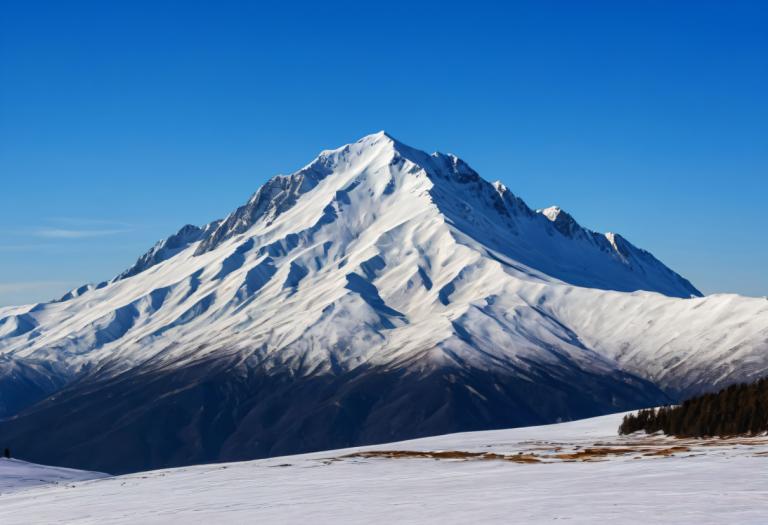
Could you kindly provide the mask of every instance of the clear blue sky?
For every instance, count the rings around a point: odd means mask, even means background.
[[[294,171],[323,149],[336,147],[382,128],[417,148],[457,153],[488,179],[500,179],[534,208],[558,204],[591,229],[617,231],[652,252],[707,293],[729,291],[752,295],[768,295],[768,2],[649,2],[464,2],[460,8],[441,2],[274,2],[39,2],[32,0],[0,3],[0,305],[48,299],[79,283],[107,279],[127,267],[153,243],[187,223],[201,224],[223,216],[242,202],[271,175]]]

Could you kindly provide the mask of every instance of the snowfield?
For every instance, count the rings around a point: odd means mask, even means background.
[[[83,481],[99,474],[69,472],[71,477],[57,479],[58,483],[29,488],[16,472],[23,463],[0,461],[0,523],[396,523],[549,523],[563,519],[569,523],[764,523],[768,512],[768,437],[705,440],[683,440],[657,436],[616,436],[622,413],[568,423],[495,431],[455,434],[383,445],[235,463],[203,465]],[[51,479],[63,470],[27,464],[26,470]],[[17,483],[17,492],[6,493]]]
[[[40,465],[15,459],[0,458],[0,496],[19,490],[42,485],[53,485],[108,477],[107,474],[64,468]]]

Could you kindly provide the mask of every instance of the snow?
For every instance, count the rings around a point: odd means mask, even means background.
[[[58,302],[0,309],[0,368],[17,361],[58,378],[56,384],[72,381],[87,372],[110,376],[148,362],[154,367],[182,366],[206,356],[237,352],[254,357],[265,370],[289,367],[301,375],[329,371],[332,363],[340,368],[410,362],[423,356],[431,360],[490,368],[502,362],[563,361],[602,372],[625,368],[677,391],[748,379],[764,372],[768,359],[768,301],[735,296],[683,299],[699,292],[651,255],[614,234],[604,235],[584,229],[557,207],[537,214],[501,184],[488,184],[456,156],[419,152],[380,132],[335,150],[328,150],[297,173],[272,179],[244,205],[224,219],[199,228],[189,226],[152,248],[135,266],[111,282],[95,287],[82,287]]]
[[[0,523],[32,523],[310,523],[544,523],[565,519],[570,523],[764,523],[768,507],[768,437],[715,440],[679,440],[662,436],[635,435],[619,437],[615,434],[622,414],[546,426],[448,435],[391,444],[238,463],[202,465],[79,482],[75,475],[62,483],[34,487],[16,486],[16,492],[0,495]],[[446,451],[538,454],[543,459],[535,464],[496,459],[442,459],[374,456],[385,451]],[[646,450],[595,457],[587,461],[557,460],[555,454],[576,452],[592,447]],[[7,489],[18,483],[19,477],[8,479],[7,463],[0,462],[0,484]],[[59,472],[64,470],[13,462],[32,472]],[[684,444],[670,455],[648,454]],[[96,476],[82,472],[80,480]]]
[[[35,487],[53,485],[66,485],[75,482],[103,478],[108,476],[107,474],[57,467],[45,466],[14,459],[3,458],[0,461],[0,496],[24,489]]]

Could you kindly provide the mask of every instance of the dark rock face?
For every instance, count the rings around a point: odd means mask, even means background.
[[[269,180],[255,193],[247,203],[236,210],[209,230],[196,250],[195,254],[199,255],[216,248],[220,244],[230,238],[246,231],[259,220],[271,220],[295,205],[301,195],[313,189],[319,182],[332,173],[327,157],[320,156],[312,163],[303,169],[289,176],[276,176]]]
[[[44,399],[63,386],[66,380],[61,374],[53,370],[51,364],[46,362],[12,360],[5,357],[0,357],[0,418],[10,416]],[[3,434],[0,432],[0,443],[2,440]]]
[[[339,374],[308,377],[273,375],[221,360],[161,373],[134,372],[103,382],[85,378],[0,424],[0,435],[17,456],[34,462],[118,473],[209,462],[243,460],[415,438],[446,433],[512,427],[574,419],[669,402],[669,398],[650,383],[627,374],[600,376],[574,369],[534,369],[528,372],[497,372],[449,367],[428,372],[366,368]]]
[[[151,267],[172,257],[193,243],[199,240],[204,234],[206,229],[191,225],[184,225],[177,233],[158,243],[147,252],[141,256],[133,266],[118,276],[117,280],[128,278],[142,272]]]

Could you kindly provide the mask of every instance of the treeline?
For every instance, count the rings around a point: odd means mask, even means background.
[[[662,431],[668,435],[687,437],[699,437],[726,436],[742,434],[757,434],[768,430],[768,377],[754,383],[733,385],[718,392],[699,396],[686,400],[680,405],[646,409],[625,416],[619,430],[619,434],[627,434],[641,430],[651,433]]]

